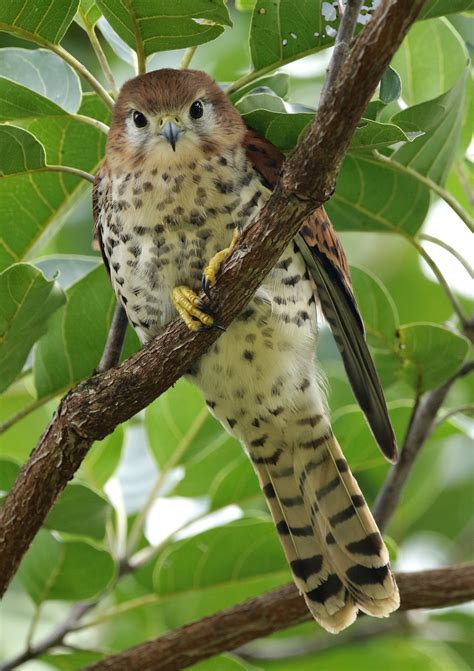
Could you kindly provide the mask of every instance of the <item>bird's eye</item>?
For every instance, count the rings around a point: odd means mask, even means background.
[[[195,119],[199,119],[203,116],[203,112],[204,110],[202,102],[199,100],[195,100],[192,104],[189,111],[191,118]]]
[[[135,110],[132,115],[133,121],[136,127],[139,128],[143,128],[148,125],[148,121],[144,114],[140,112]]]

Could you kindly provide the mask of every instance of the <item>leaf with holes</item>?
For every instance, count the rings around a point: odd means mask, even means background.
[[[80,107],[82,95],[79,78],[75,71],[58,56],[45,49],[0,48],[0,73],[1,77],[0,98],[0,120],[3,121],[47,114],[57,115],[65,112],[76,113]],[[9,80],[12,85],[11,89],[6,88]],[[19,86],[15,87],[14,82]]]
[[[107,20],[121,38],[134,50],[147,56],[159,51],[178,49],[201,44],[217,38],[223,31],[225,26],[232,25],[224,0],[182,0],[178,3],[171,3],[167,0],[156,0],[152,3],[147,0],[96,0]]]
[[[36,42],[43,46],[50,44],[58,44],[61,40],[68,27],[74,18],[79,5],[79,0],[8,0],[0,4],[0,31],[5,31],[13,34],[20,38]]]
[[[156,592],[161,596],[168,597],[184,592],[205,590],[213,587],[245,582],[270,575],[281,576],[282,583],[288,579],[289,571],[273,523],[254,518],[248,518],[206,531],[191,538],[176,542],[162,552],[155,567],[153,578]]]
[[[0,305],[0,391],[5,390],[21,371],[32,346],[46,331],[49,317],[65,302],[65,295],[56,281],[47,281],[42,272],[27,264],[17,264],[10,267],[0,274],[0,294],[2,298]]]

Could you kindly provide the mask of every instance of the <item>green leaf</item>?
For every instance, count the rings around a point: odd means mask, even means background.
[[[256,93],[262,91],[254,91],[255,89],[266,88],[271,89],[275,95],[281,98],[285,98],[288,93],[289,83],[289,77],[286,73],[280,72],[262,77],[237,90],[230,95],[230,100],[235,103],[249,93],[255,92]]]
[[[88,28],[88,29],[93,28],[102,15],[101,12],[96,3],[95,0],[80,0],[79,10],[76,16],[76,20],[79,25],[85,29]]]
[[[56,282],[46,280],[42,272],[27,264],[15,264],[0,274],[0,294],[2,298],[0,305],[0,391],[5,390],[20,372],[33,345],[46,331],[48,319],[65,301],[65,295]]]
[[[92,373],[99,361],[106,339],[115,304],[115,299],[105,269],[101,266],[96,268],[70,287],[67,292],[68,303],[54,315],[50,322],[47,334],[41,338],[35,347],[33,369],[35,386],[39,398],[64,390]],[[134,338],[134,346],[129,342],[127,349],[128,353],[137,346]]]
[[[160,397],[146,409],[145,419],[146,429],[151,449],[160,467],[165,468],[171,463],[184,463],[203,448],[205,448],[221,435],[222,431],[220,425],[208,412],[200,392],[196,387],[182,378],[177,384]]]
[[[48,279],[56,279],[60,286],[64,289],[68,288],[87,274],[96,268],[101,264],[101,259],[97,256],[65,255],[52,255],[38,258],[34,261],[34,265],[42,271]]]
[[[56,539],[48,532],[41,530],[35,538],[20,567],[19,576],[24,587],[35,603],[39,604],[46,600],[57,600],[74,601],[92,599],[108,587],[115,574],[115,566],[112,558],[107,552],[100,550],[85,542],[73,541],[61,542]]]
[[[303,130],[314,119],[314,111],[307,112],[287,113],[287,108],[281,97],[267,93],[250,93],[241,99],[236,105],[246,124],[283,151],[289,151],[295,146]],[[385,124],[367,119],[361,119],[352,140],[351,150],[367,150],[386,146],[409,139],[402,129],[392,124]]]
[[[439,386],[450,378],[458,369],[464,360],[469,349],[469,341],[465,338],[440,325],[425,323],[416,323],[399,327],[398,334],[401,354],[404,359],[402,374],[404,380],[420,393]]]
[[[394,58],[391,64],[402,80],[403,100],[409,105],[413,105],[436,98],[454,86],[464,71],[469,57],[464,42],[449,21],[445,19],[433,19],[420,22],[413,25]],[[432,45],[430,49],[429,58],[427,58],[427,45]]]
[[[0,220],[0,238],[4,241],[0,246],[0,270],[14,262],[22,260],[30,253],[46,231],[50,232],[52,223],[58,227],[63,221],[62,217],[74,203],[85,188],[86,183],[78,177],[71,175],[44,172],[41,168],[32,172],[17,172],[26,161],[18,161],[16,172],[0,179],[0,202],[2,206],[2,216]],[[47,163],[51,165],[70,165],[93,173],[104,156],[106,136],[91,125],[73,119],[67,115],[54,117],[41,117],[31,120],[23,120],[16,122],[34,135],[44,148]],[[32,147],[32,157],[28,156],[28,165],[35,156],[37,165],[41,165],[41,150],[24,130],[4,126],[1,130],[4,137],[8,138],[8,133],[15,133]],[[5,160],[12,164],[13,153],[8,159],[2,155],[0,159],[0,171]],[[17,159],[21,147],[16,151]]]
[[[64,491],[48,515],[44,523],[47,528],[71,534],[89,537],[100,541],[105,537],[106,524],[110,516],[111,508],[108,502],[89,488],[79,484],[70,484]]]
[[[335,194],[325,206],[331,219],[337,222],[338,230],[356,231],[399,232],[413,235],[419,230],[428,212],[430,197],[428,189],[421,183],[386,164],[368,156],[353,153],[346,157],[338,180]]]
[[[83,477],[94,487],[99,489],[103,487],[116,470],[120,461],[123,445],[124,432],[122,426],[119,425],[111,435],[107,436],[104,440],[96,442],[89,451],[80,468],[79,475]]]
[[[60,42],[73,19],[79,4],[79,0],[8,0],[8,2],[2,2],[0,6],[0,31],[5,31],[27,40],[34,41],[46,47],[48,43],[55,44]]]
[[[292,61],[325,48],[333,43],[333,37],[325,33],[329,24],[330,32],[337,30],[339,20],[328,22],[323,18],[321,0],[300,0],[297,4],[292,0],[257,0],[251,20],[250,45],[252,62],[255,69],[260,69]]]
[[[0,120],[8,120],[30,116],[49,114],[56,115],[66,112],[74,113],[78,111],[81,101],[81,91],[80,82],[77,74],[63,59],[47,50],[42,49],[5,48],[0,50],[0,75],[30,90],[30,96],[19,88],[8,90],[3,79],[0,91]],[[13,111],[8,111],[10,105]]]
[[[380,85],[380,100],[385,104],[389,104],[395,101],[400,97],[402,90],[401,80],[396,70],[389,66],[385,72]]]
[[[61,671],[77,671],[102,660],[104,655],[92,651],[83,650],[67,653],[55,653],[45,654],[39,657],[38,659],[46,664],[55,668]]]
[[[281,574],[282,582],[288,578],[288,570],[274,525],[270,522],[252,518],[246,518],[222,527],[212,529],[191,538],[174,543],[161,554],[154,570],[154,580],[155,590],[160,596],[167,597],[184,592],[204,590],[212,587],[240,583],[274,574]]]
[[[422,10],[419,18],[424,19],[472,10],[474,9],[474,0],[428,0],[425,4]]]
[[[437,183],[444,184],[448,176],[455,159],[464,117],[465,88],[467,69],[451,90],[434,100],[407,109],[394,116],[392,121],[403,128],[413,130],[419,129],[425,131],[423,135],[414,139],[413,143],[403,145],[392,155],[392,159],[428,177]]]
[[[380,348],[392,348],[395,340],[399,321],[396,307],[389,293],[381,281],[374,275],[366,270],[351,266],[351,275],[354,292],[356,296],[359,309],[362,315],[369,345]]]
[[[0,177],[34,171],[43,169],[45,166],[45,154],[43,146],[39,143],[35,137],[22,129],[11,126],[2,125],[0,128]]]
[[[20,466],[15,462],[11,460],[5,459],[0,459],[0,496],[5,493],[9,491],[13,485],[20,471]]]
[[[107,20],[122,39],[132,48],[139,52],[143,49],[144,55],[148,56],[159,51],[178,49],[205,43],[218,37],[224,30],[223,26],[232,25],[224,0],[182,0],[178,3],[171,3],[167,0],[156,0],[152,3],[147,0],[96,0]]]

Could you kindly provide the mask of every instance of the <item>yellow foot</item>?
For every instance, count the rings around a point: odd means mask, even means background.
[[[190,331],[210,328],[214,327],[221,328],[215,321],[214,317],[210,314],[210,310],[201,300],[193,290],[185,286],[178,286],[173,289],[172,294],[172,298],[174,306]]]
[[[233,235],[232,240],[229,246],[216,254],[210,261],[204,270],[202,280],[202,287],[205,294],[210,298],[210,288],[215,285],[216,276],[224,262],[231,254],[240,236],[239,230],[235,229]]]

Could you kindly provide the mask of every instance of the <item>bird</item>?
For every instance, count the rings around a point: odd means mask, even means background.
[[[316,354],[319,306],[331,327],[356,397],[383,453],[392,462],[396,457],[396,443],[380,382],[365,340],[364,329],[351,286],[349,267],[341,245],[323,207],[310,215],[250,301],[215,343],[191,367],[185,376],[200,389],[210,412],[243,446],[255,470],[295,582],[315,620],[330,633],[337,633],[354,622],[358,612],[384,618],[399,607],[399,594],[384,541],[333,432],[324,391],[324,378]],[[93,214],[103,259],[118,301],[144,345],[179,315],[191,331],[222,327],[212,307],[212,292],[222,264],[230,256],[240,236],[266,202],[277,182],[284,157],[279,150],[247,126],[220,86],[203,71],[164,68],[141,75],[126,82],[119,92],[107,141],[105,161],[96,176],[93,189]]]

